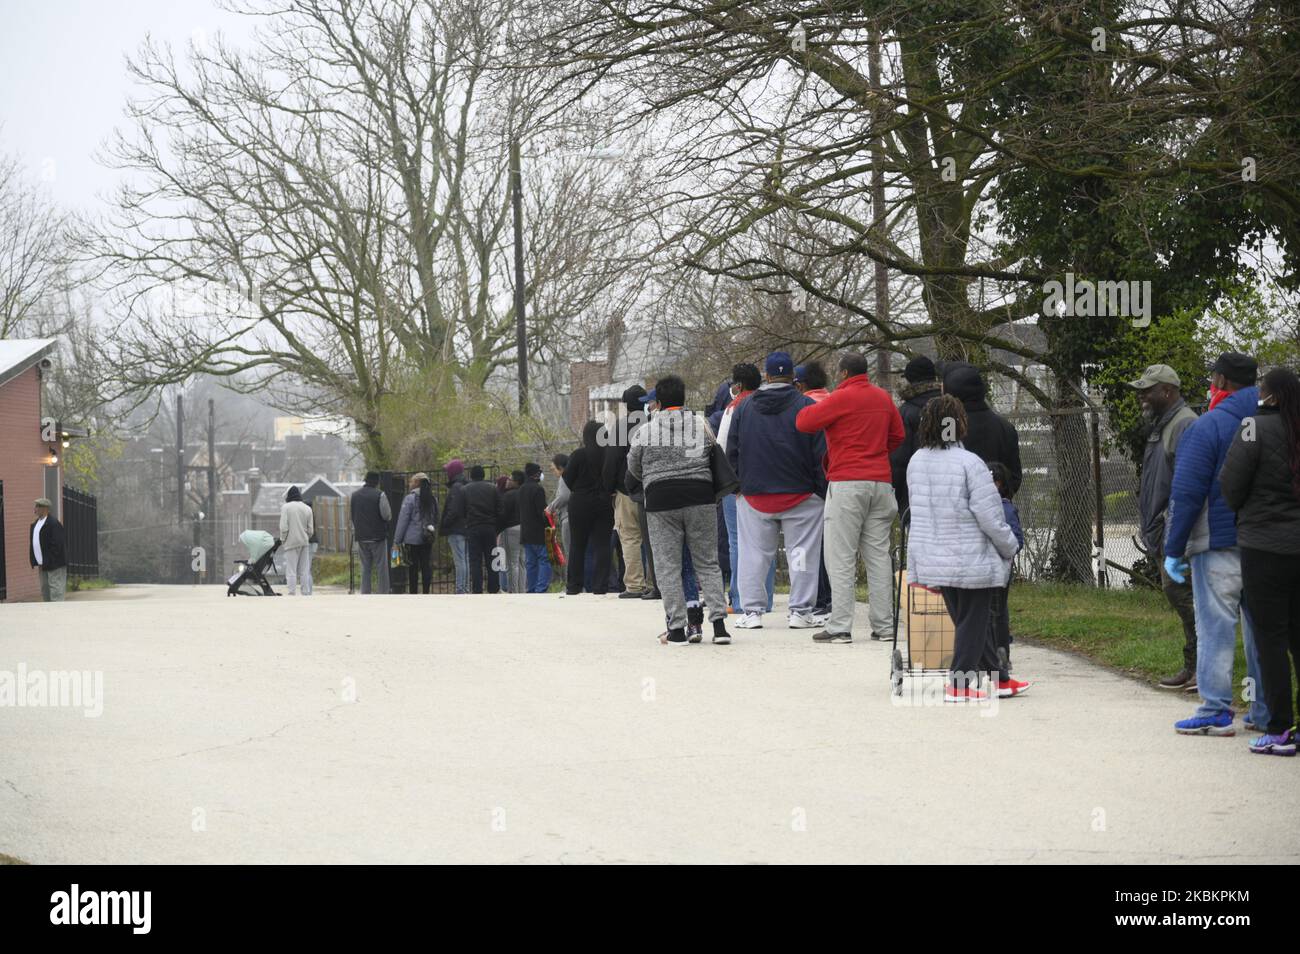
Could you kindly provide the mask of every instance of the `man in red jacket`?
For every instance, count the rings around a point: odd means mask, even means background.
[[[800,410],[794,423],[804,433],[826,432],[827,452],[823,463],[828,480],[824,524],[825,558],[832,588],[832,612],[824,629],[813,635],[814,641],[851,643],[855,604],[856,569],[859,552],[866,566],[872,639],[889,639],[893,628],[892,569],[889,553],[891,527],[898,510],[891,482],[890,452],[901,444],[904,438],[903,421],[889,394],[867,380],[868,362],[862,354],[848,353],[839,362],[839,384],[827,398]]]

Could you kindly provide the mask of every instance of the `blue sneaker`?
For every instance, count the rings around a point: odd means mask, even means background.
[[[1264,734],[1253,740],[1250,744],[1251,751],[1258,754],[1269,754],[1283,756],[1294,756],[1298,753],[1295,730],[1288,730],[1279,734]]]
[[[1232,713],[1226,712],[1221,712],[1209,717],[1196,716],[1175,723],[1175,729],[1179,734],[1192,735],[1235,736],[1235,730],[1233,726],[1234,717]]]

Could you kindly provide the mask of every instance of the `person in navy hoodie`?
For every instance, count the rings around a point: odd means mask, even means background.
[[[744,616],[735,626],[742,629],[761,629],[766,602],[765,576],[778,547],[778,534],[784,538],[790,577],[788,625],[792,628],[820,628],[824,620],[813,615],[817,594],[827,478],[821,464],[827,448],[824,431],[804,435],[794,424],[799,411],[815,403],[794,388],[794,362],[787,352],[774,352],[766,358],[766,381],[749,399],[735,406],[726,434],[726,453],[740,480],[737,508],[740,592]]]
[[[1243,601],[1241,561],[1234,515],[1222,496],[1218,476],[1241,421],[1257,411],[1257,362],[1247,355],[1231,352],[1221,355],[1212,367],[1210,410],[1187,428],[1178,447],[1168,509],[1164,563],[1167,574],[1179,584],[1191,573],[1197,635],[1197,686],[1203,702],[1192,717],[1177,722],[1174,729],[1181,734],[1234,736],[1233,677],[1237,622],[1241,621],[1250,684],[1259,687],[1259,668],[1251,621]],[[1248,726],[1266,726],[1269,717],[1259,692],[1248,713]]]

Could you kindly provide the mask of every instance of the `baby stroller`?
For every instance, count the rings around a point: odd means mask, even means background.
[[[248,561],[236,561],[241,571],[229,578],[227,596],[247,595],[252,596],[278,596],[266,578],[266,573],[273,565],[274,556],[282,541],[272,537],[269,532],[249,530],[240,534],[240,540],[249,551]]]

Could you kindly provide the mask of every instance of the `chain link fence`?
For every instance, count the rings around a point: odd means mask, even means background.
[[[1107,450],[1112,436],[1104,411],[1082,406],[1050,412],[1021,412],[1005,415],[1018,431],[1023,481],[1014,499],[1024,531],[1026,544],[1016,559],[1017,576],[1031,581],[1060,580],[1115,586],[1150,577],[1141,541],[1138,508],[1139,480],[1136,465],[1117,450]]]

